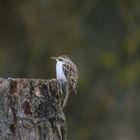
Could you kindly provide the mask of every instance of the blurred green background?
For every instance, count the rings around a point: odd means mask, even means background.
[[[50,59],[51,56],[58,56],[62,54],[67,54],[76,64],[79,70],[79,85],[78,96],[71,95],[65,110],[68,126],[68,140],[140,140],[140,53],[140,0],[61,0],[57,1],[53,0],[0,0],[0,76],[4,78],[11,77],[38,78],[49,79],[55,77],[55,72],[54,68],[55,62]]]

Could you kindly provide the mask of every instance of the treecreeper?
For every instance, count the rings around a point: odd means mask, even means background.
[[[51,57],[51,58],[56,60],[57,61],[56,66],[56,76],[58,80],[60,80],[61,83],[63,87],[66,87],[63,89],[66,89],[66,93],[65,91],[66,95],[65,98],[63,102],[62,108],[64,108],[66,104],[69,94],[69,92],[73,92],[76,96],[77,94],[77,89],[78,75],[78,71],[76,66],[69,57],[65,55],[62,55],[58,57]]]
[[[0,80],[0,140],[67,140],[67,128],[66,119],[64,114],[63,109],[66,104],[68,98],[68,94],[72,92],[76,94],[77,86],[78,74],[76,66],[67,56],[60,56],[55,58],[57,60],[56,69],[56,78],[48,80],[40,79],[13,78],[3,79],[2,77]],[[63,67],[66,67],[65,64],[69,64],[69,68],[60,69]],[[67,59],[68,63],[64,63]],[[69,74],[69,69],[71,71]],[[73,72],[76,71],[76,73]]]

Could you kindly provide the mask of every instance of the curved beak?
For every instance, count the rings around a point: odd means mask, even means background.
[[[51,57],[51,59],[57,60],[57,57]]]

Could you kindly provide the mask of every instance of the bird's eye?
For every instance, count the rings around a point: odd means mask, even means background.
[[[59,60],[59,61],[63,61],[60,57]]]

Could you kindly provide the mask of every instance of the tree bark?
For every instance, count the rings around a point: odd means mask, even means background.
[[[66,91],[61,84],[61,82],[55,79],[48,80],[32,79],[0,79],[0,140],[66,140],[67,130],[66,121],[65,116],[62,109],[62,104],[64,100],[65,92]]]

